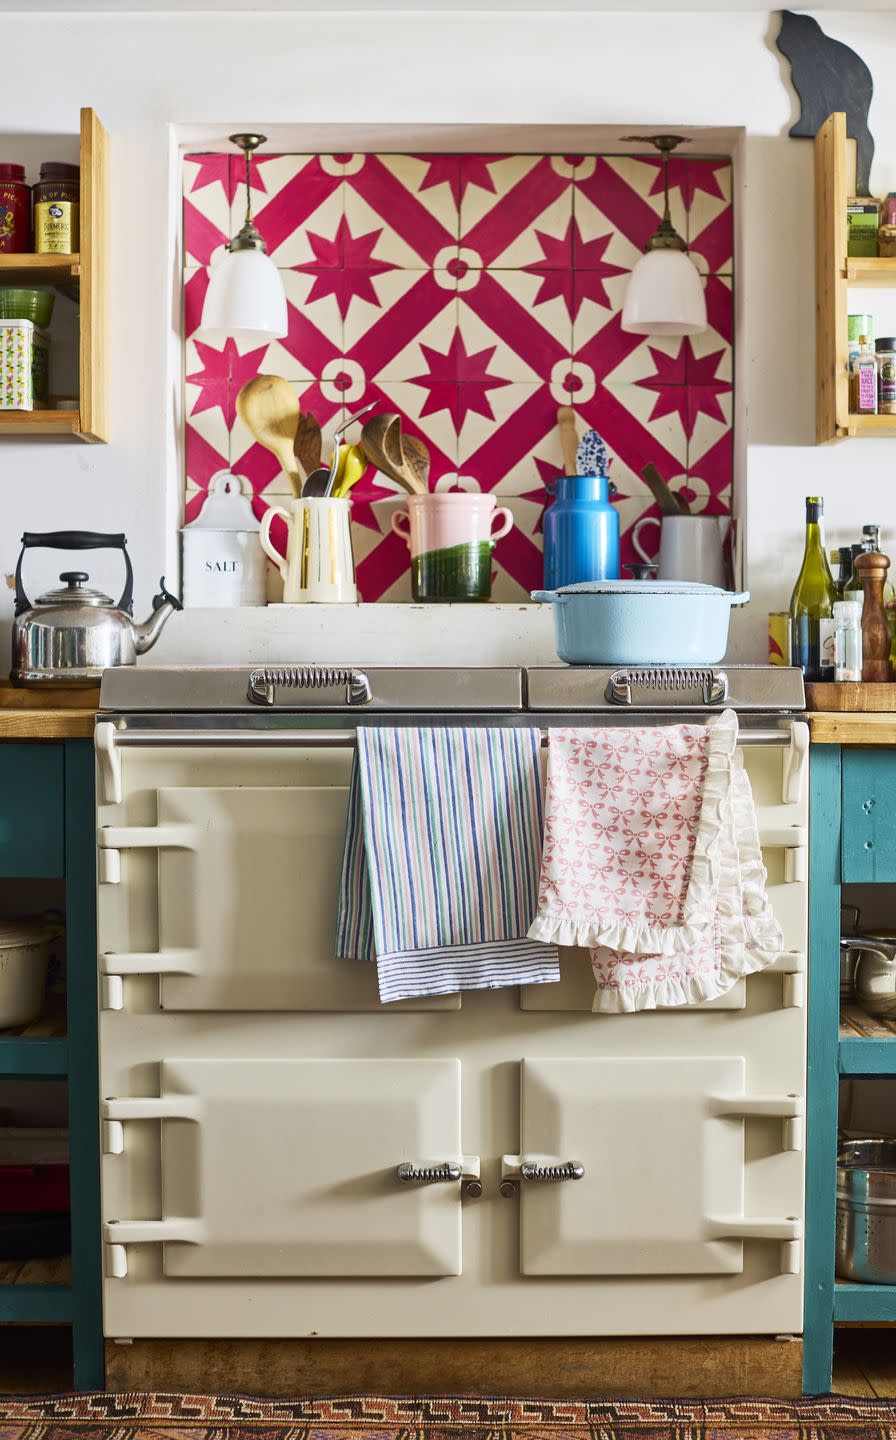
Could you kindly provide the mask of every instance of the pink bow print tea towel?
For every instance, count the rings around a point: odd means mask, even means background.
[[[589,948],[598,988],[595,1008],[619,1011],[696,1003],[724,993],[743,975],[773,962],[781,952],[782,936],[768,903],[753,802],[747,778],[735,749],[738,729],[736,713],[727,710],[706,725],[552,730],[549,745],[545,831],[537,915],[528,933],[535,940]]]

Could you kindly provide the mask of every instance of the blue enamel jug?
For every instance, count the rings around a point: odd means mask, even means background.
[[[619,516],[610,499],[610,483],[606,475],[560,476],[550,488],[556,497],[544,514],[543,529],[545,589],[556,589],[570,584],[619,578]]]

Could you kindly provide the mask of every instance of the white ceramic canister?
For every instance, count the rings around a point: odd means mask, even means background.
[[[271,506],[262,518],[259,538],[262,547],[278,567],[284,582],[283,603],[355,603],[357,599],[350,527],[351,503],[348,498],[294,498],[285,506]],[[270,537],[270,528],[275,516],[280,516],[287,524],[286,559],[275,549]]]
[[[251,508],[252,489],[248,479],[226,470],[216,472],[209,483],[207,496],[197,517],[182,529],[183,603],[189,607],[221,607],[260,606],[266,603],[265,562],[258,544],[260,525]]]
[[[0,925],[0,1030],[28,1024],[40,1014],[44,1004],[48,961],[52,942],[59,935],[59,927],[41,920],[5,920]]]
[[[0,319],[0,410],[30,410],[34,409],[33,379],[32,374],[35,325],[28,319]]]

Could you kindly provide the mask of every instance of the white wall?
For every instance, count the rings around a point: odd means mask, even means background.
[[[817,450],[814,446],[814,307],[811,144],[785,138],[795,111],[786,65],[773,48],[776,15],[729,13],[638,16],[619,14],[264,14],[249,15],[0,14],[0,51],[6,58],[0,124],[1,158],[15,160],[23,150],[22,136],[74,133],[79,105],[92,104],[112,136],[111,313],[113,443],[102,448],[69,441],[4,440],[0,446],[0,574],[13,571],[21,530],[70,526],[127,531],[137,576],[137,610],[145,610],[174,546],[181,478],[166,439],[166,418],[175,402],[166,381],[175,279],[168,219],[172,178],[171,125],[257,128],[276,123],[609,123],[620,127],[746,126],[745,259],[737,282],[746,315],[737,353],[738,384],[747,387],[747,572],[755,602],[743,613],[738,645],[741,658],[764,658],[765,611],[786,606],[799,558],[803,495],[825,495],[830,543],[846,542],[865,521],[878,521],[896,545],[896,469],[892,442],[859,440]],[[825,31],[858,49],[878,79],[871,124],[880,148],[871,188],[896,190],[896,141],[896,94],[886,84],[896,62],[896,17],[854,9],[820,16]],[[8,627],[12,596],[0,589],[0,625]],[[26,149],[57,159],[58,140]],[[116,581],[107,561],[93,572],[110,588]]]

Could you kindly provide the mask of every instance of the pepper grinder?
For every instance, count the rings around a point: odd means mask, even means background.
[[[887,683],[890,678],[889,654],[891,641],[884,603],[883,592],[890,561],[887,556],[878,551],[865,551],[856,556],[855,566],[863,587],[864,597],[862,617],[862,638],[863,654],[862,677],[863,682]]]

